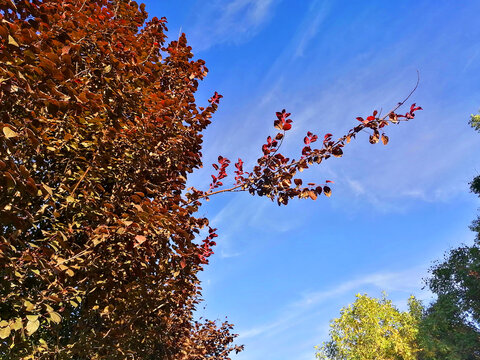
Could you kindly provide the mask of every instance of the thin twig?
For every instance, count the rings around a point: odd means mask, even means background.
[[[89,249],[86,249],[77,254],[56,264],[58,266],[63,264],[67,262],[75,259],[85,254],[90,251],[90,252],[93,250]]]
[[[396,107],[395,107],[383,117],[379,120],[381,121],[385,120],[391,113],[393,113],[407,101],[416,90],[419,84],[420,78],[419,72],[417,69],[417,81],[415,86],[406,98],[402,101],[397,104]]]
[[[92,165],[89,165],[89,166],[77,183],[74,188],[70,194],[70,196],[74,196],[73,195],[77,189],[80,184],[83,180],[92,167]]]

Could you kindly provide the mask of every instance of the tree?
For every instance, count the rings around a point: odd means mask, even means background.
[[[454,297],[446,295],[442,295],[426,310],[419,327],[419,334],[418,338],[422,351],[419,357],[420,360],[472,360],[479,359],[478,355],[479,345],[479,333],[471,323],[465,319],[465,315],[460,309]]]
[[[415,360],[420,350],[417,342],[418,326],[422,313],[422,305],[412,296],[409,300],[409,311],[401,312],[384,296],[380,299],[373,298],[358,294],[354,303],[342,309],[340,313],[340,317],[332,320],[330,326],[330,340],[317,348],[316,359],[333,360]]]
[[[231,161],[219,156],[209,190],[186,189],[187,176],[201,166],[202,132],[210,123],[222,96],[215,92],[207,106],[196,106],[194,94],[208,71],[203,60],[194,60],[184,34],[168,43],[166,37],[166,18],[148,18],[145,6],[126,0],[0,0],[0,256],[0,359],[121,359],[125,358],[194,360],[199,359],[227,359],[231,351],[240,351],[241,347],[235,346],[230,324],[194,320],[194,311],[201,298],[201,287],[197,276],[213,253],[216,234],[206,218],[195,216],[203,200],[225,191],[245,191],[274,200],[280,205],[293,198],[315,198],[322,193],[330,197],[330,184],[303,186],[296,173],[332,156],[341,158],[344,146],[361,132],[370,132],[370,143],[389,142],[383,131],[386,125],[412,119],[420,108],[413,105],[405,115],[395,113],[408,97],[383,117],[375,111],[338,140],[328,133],[322,138],[320,149],[312,148],[318,136],[308,131],[300,159],[289,159],[278,152],[285,135],[293,124],[286,110],[277,113],[274,124],[279,133],[268,138],[255,167],[249,171],[244,170],[241,158],[235,164],[235,182],[229,187],[222,185]]]

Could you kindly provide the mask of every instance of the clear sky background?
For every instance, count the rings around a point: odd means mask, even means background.
[[[352,302],[357,292],[379,297],[383,289],[402,310],[409,295],[413,294],[428,303],[432,295],[421,288],[432,262],[442,258],[445,251],[462,243],[472,244],[474,235],[467,228],[476,215],[479,201],[468,189],[468,183],[479,171],[480,135],[467,126],[469,116],[480,108],[480,52],[479,1],[404,1],[210,0],[151,0],[145,2],[151,16],[166,16],[169,23],[169,39],[176,39],[184,31],[196,57],[206,60],[210,72],[197,94],[197,104],[204,105],[215,90],[224,95],[213,122],[205,134],[204,155],[205,167],[189,179],[192,185],[206,189],[213,169],[210,165],[219,154],[234,160],[240,157],[250,166],[259,155],[266,136],[276,133],[272,125],[276,112],[286,107],[294,121],[283,151],[297,159],[306,132],[310,130],[320,135],[330,132],[337,138],[357,124],[355,117],[368,115],[375,109],[387,111],[406,96],[415,84],[417,68],[421,77],[420,86],[411,99],[424,108],[413,121],[386,128],[391,140],[388,146],[369,144],[366,133],[348,146],[342,159],[331,159],[304,173],[306,178],[322,183],[327,179],[335,181],[332,198],[293,201],[286,207],[280,207],[266,199],[239,193],[214,197],[201,210],[219,230],[218,248],[202,276],[205,302],[198,314],[213,319],[228,317],[239,334],[238,343],[245,344],[245,352],[232,357],[236,360],[310,360],[314,358],[314,346],[327,339],[329,320],[338,316],[340,308]]]

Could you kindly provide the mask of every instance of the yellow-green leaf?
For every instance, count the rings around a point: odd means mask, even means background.
[[[33,304],[27,300],[25,301],[24,302],[24,306],[25,306],[27,311],[31,311],[35,309],[33,308],[35,308]]]
[[[54,322],[58,324],[59,323],[61,322],[61,316],[56,312],[52,312],[48,315],[50,315],[50,319]]]
[[[6,138],[11,138],[16,137],[19,135],[9,127],[5,126],[4,128],[3,126],[3,132]]]
[[[28,335],[31,335],[37,331],[39,327],[40,323],[38,319],[34,321],[28,321],[26,328]]]
[[[8,37],[8,44],[18,47],[19,47],[18,43],[15,40],[10,34]]]
[[[19,330],[23,327],[23,323],[21,318],[16,318],[15,320],[10,326],[11,329],[17,331],[15,330]]]
[[[37,320],[39,316],[40,315],[28,315],[26,316],[28,320],[32,322]]]
[[[11,331],[10,327],[8,325],[9,324],[4,321],[3,320],[0,324],[0,339],[5,339],[10,335]],[[4,324],[5,322],[6,326],[2,327],[1,328],[3,322]]]
[[[48,185],[42,183],[43,188],[47,191],[49,195],[52,195],[53,193],[52,187],[51,189]]]

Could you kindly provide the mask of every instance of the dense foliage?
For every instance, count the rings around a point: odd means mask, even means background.
[[[340,317],[332,320],[330,332],[330,340],[319,347],[316,355],[317,359],[324,360],[415,360],[420,349],[417,341],[418,327],[422,312],[421,304],[412,296],[409,300],[409,311],[403,312],[398,310],[385,296],[380,299],[372,298],[365,295],[357,295],[353,304],[343,308],[340,313]]]
[[[337,140],[330,133],[322,137],[319,149],[312,146],[320,138],[308,131],[300,159],[289,159],[278,152],[285,134],[293,125],[286,110],[278,112],[274,125],[279,132],[268,137],[256,166],[250,171],[244,170],[242,159],[235,164],[235,182],[229,187],[222,185],[231,161],[219,156],[210,190],[185,189],[188,175],[201,166],[202,132],[209,124],[222,95],[215,93],[205,107],[197,106],[194,96],[199,83],[208,73],[203,60],[195,60],[184,35],[168,43],[166,39],[166,19],[149,19],[144,6],[125,0],[0,0],[0,264],[0,359],[122,359],[126,358],[191,360],[198,359],[227,359],[230,352],[242,348],[234,345],[230,324],[194,320],[194,310],[200,300],[201,290],[197,276],[213,253],[216,234],[206,218],[195,216],[203,198],[226,191],[242,190],[286,204],[290,198],[315,198],[322,193],[330,197],[331,189],[327,184],[303,184],[295,173],[332,156],[341,157],[345,145],[360,132],[370,132],[370,143],[389,142],[382,130],[389,124],[411,119],[420,108],[413,105],[404,116],[394,113],[401,103],[383,117],[376,112],[364,119],[359,117],[355,127]]]
[[[195,104],[194,94],[206,71],[203,60],[191,61],[192,55],[184,36],[166,45],[165,19],[154,18],[148,22],[144,7],[128,1],[2,1],[1,6],[0,95],[1,147],[0,277],[1,357],[5,359],[26,358],[48,358],[53,354],[59,359],[123,358],[140,354],[143,359],[198,359],[207,354],[218,359],[227,357],[232,339],[228,323],[218,328],[213,322],[194,323],[192,314],[200,289],[196,274],[207,260],[212,242],[210,237],[200,246],[193,241],[201,228],[209,223],[206,219],[194,217],[198,204],[187,205],[182,195],[187,174],[200,166],[201,131],[208,125],[216,103],[200,109]]]

